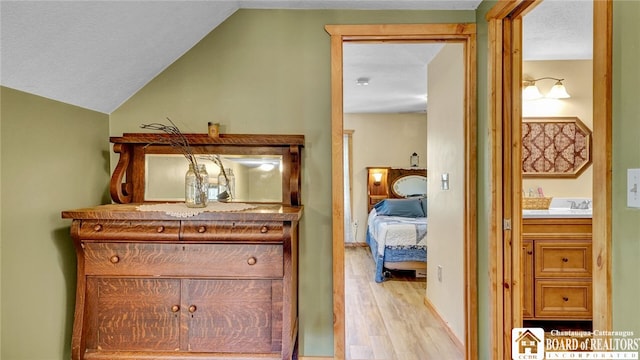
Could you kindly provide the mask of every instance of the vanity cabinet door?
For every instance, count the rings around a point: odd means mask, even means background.
[[[86,327],[87,335],[87,349],[107,351],[113,350],[124,351],[129,350],[140,351],[144,350],[155,351],[174,351],[180,349],[180,298],[181,284],[179,279],[109,278],[89,277],[87,281],[87,313]]]
[[[534,315],[534,276],[533,272],[534,266],[533,245],[533,241],[529,240],[523,240],[522,245],[521,267],[522,269],[522,312],[523,318],[532,318]]]
[[[280,352],[282,348],[282,331],[283,321],[282,317],[283,289],[281,280],[206,280],[183,280],[183,291],[188,312],[187,326],[188,330],[188,350],[192,352],[230,352],[259,353]]]

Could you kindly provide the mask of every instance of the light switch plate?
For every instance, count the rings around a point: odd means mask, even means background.
[[[640,208],[640,169],[627,169],[627,207],[636,208]]]

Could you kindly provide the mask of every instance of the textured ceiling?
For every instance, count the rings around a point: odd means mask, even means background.
[[[443,44],[366,44],[348,43],[343,46],[343,77],[344,113],[388,113],[425,112],[427,99],[427,65],[442,48]],[[369,80],[366,86],[357,84],[358,78],[365,78]]]
[[[477,0],[394,0],[311,0],[277,1],[254,0],[240,1],[43,1],[11,1],[1,0],[0,5],[0,83],[7,87],[109,114],[196,44],[212,30],[240,8],[345,9],[474,10],[481,1]],[[357,97],[348,87],[355,86],[355,82],[345,82],[345,111],[352,107],[360,111],[373,103],[382,104],[378,99],[388,98],[389,107],[370,108],[369,112],[397,112],[424,111],[424,100],[426,76],[416,74],[423,72],[434,51],[422,45],[405,49],[393,49],[394,54],[387,54],[384,48],[368,49],[364,47],[350,52],[345,60],[345,77],[366,76],[372,78],[368,96]],[[575,38],[584,35],[580,29],[570,37],[538,33],[543,49],[562,50],[570,49],[566,44],[550,46],[548,40],[569,40],[573,44],[582,44]],[[583,14],[590,1],[573,1],[545,0],[540,8],[548,3],[579,3],[570,10]],[[542,21],[551,32],[558,23],[545,15]],[[349,63],[358,64],[357,73],[347,72]],[[362,53],[369,53],[373,62],[363,61]],[[561,24],[572,23],[573,19],[562,19]],[[413,70],[400,73],[399,68]]]

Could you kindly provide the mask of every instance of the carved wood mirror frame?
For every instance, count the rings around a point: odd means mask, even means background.
[[[282,157],[282,204],[296,206],[301,205],[301,150],[304,145],[304,135],[229,134],[222,134],[217,138],[212,138],[205,134],[183,134],[194,154],[272,155],[278,155]],[[110,185],[110,192],[112,199],[115,203],[135,203],[147,201],[145,198],[146,154],[182,154],[179,149],[171,145],[170,139],[172,135],[161,133],[126,133],[119,137],[111,137],[110,141],[113,145],[113,151],[119,155],[118,162],[112,174]]]

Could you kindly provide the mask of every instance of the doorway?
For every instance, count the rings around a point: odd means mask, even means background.
[[[491,179],[493,189],[503,189],[493,193],[491,218],[493,232],[490,236],[490,283],[494,284],[491,301],[495,306],[492,321],[492,349],[498,360],[511,358],[511,329],[522,325],[520,270],[520,257],[522,232],[521,215],[521,168],[512,164],[519,164],[521,155],[519,149],[519,131],[522,107],[521,99],[522,69],[522,17],[539,2],[514,1],[498,3],[488,12],[491,74],[491,111],[493,151],[492,159],[493,167]],[[593,329],[610,330],[612,318],[611,297],[611,109],[612,0],[594,1],[593,78],[593,153],[593,222],[592,238],[593,256],[593,294],[600,294],[593,297]]]
[[[333,238],[333,281],[334,315],[334,359],[345,359],[344,264],[344,216],[343,117],[343,77],[342,60],[343,43],[351,41],[392,42],[453,42],[462,44],[464,48],[463,53],[465,73],[464,106],[464,132],[465,136],[464,163],[464,223],[463,227],[464,241],[464,327],[465,359],[477,359],[476,254],[476,188],[476,102],[475,24],[430,24],[426,25],[327,25],[326,30],[331,35],[332,93],[332,186]]]

